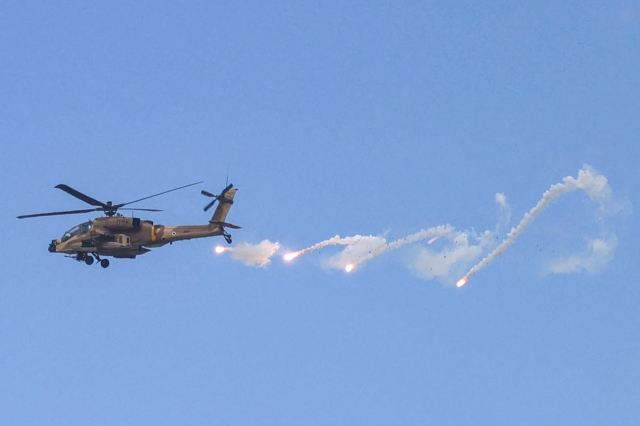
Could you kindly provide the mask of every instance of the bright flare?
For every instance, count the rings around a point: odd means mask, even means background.
[[[288,262],[294,259],[300,255],[300,252],[291,252],[293,253],[288,253],[283,256],[284,260]]]
[[[463,286],[467,283],[468,279],[467,277],[463,277],[463,278],[459,280],[456,284],[457,287],[459,288]]]
[[[222,246],[216,246],[214,250],[215,250],[215,253],[220,254],[224,253],[226,250],[226,248]]]
[[[440,238],[439,236],[436,236],[432,238],[427,242],[428,245],[432,244]]]
[[[345,269],[347,273],[351,272],[355,267],[355,265],[353,264],[350,264],[346,265]]]

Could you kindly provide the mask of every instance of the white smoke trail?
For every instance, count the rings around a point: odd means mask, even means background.
[[[285,255],[285,260],[290,260],[301,255],[332,245],[346,245],[347,247],[339,253],[323,261],[323,266],[329,268],[346,269],[350,271],[356,267],[372,259],[390,251],[395,250],[405,245],[429,238],[430,240],[429,244],[434,242],[439,238],[447,235],[453,229],[448,225],[444,225],[421,231],[388,243],[384,237],[380,236],[365,236],[359,235],[343,238],[339,236],[334,237],[316,244],[308,248]]]
[[[325,247],[335,245],[352,245],[357,243],[369,237],[358,235],[351,237],[347,237],[343,238],[338,235],[329,239],[316,244],[308,248],[304,249],[299,252],[300,255],[309,253],[314,251],[319,250]]]
[[[390,242],[384,236],[362,235],[347,237],[335,236],[299,251],[286,253],[283,260],[289,261],[299,256],[313,252],[329,246],[346,245],[340,252],[321,261],[322,267],[343,269],[348,272],[374,258],[417,242],[427,239],[427,243],[416,247],[414,258],[408,261],[408,266],[420,277],[426,279],[436,278],[448,282],[468,271],[456,285],[460,288],[471,277],[492,262],[509,248],[526,228],[555,200],[567,193],[579,189],[585,191],[592,201],[600,205],[600,213],[614,214],[623,206],[614,206],[610,201],[610,190],[606,178],[585,164],[576,178],[568,176],[544,192],[541,199],[501,241],[498,235],[503,235],[510,221],[510,208],[503,193],[495,194],[495,200],[500,208],[500,218],[495,228],[478,233],[473,230],[457,231],[450,225],[443,225],[425,229]],[[605,264],[612,258],[617,242],[616,235],[603,233],[600,238],[590,240],[585,251],[579,255],[553,261],[548,266],[549,273],[593,272]],[[265,240],[256,245],[241,243],[232,248],[216,247],[217,254],[228,250],[234,259],[239,260],[250,266],[264,267],[270,263],[270,258],[280,250],[280,244]],[[430,244],[444,240],[438,244],[433,248]]]
[[[338,235],[326,240],[320,242],[302,250],[295,252],[291,252],[284,255],[284,260],[289,261],[293,259],[302,255],[307,254],[319,250],[328,246],[339,245],[352,245],[357,243],[369,237],[358,235],[351,237],[347,237],[343,238]]]
[[[457,284],[458,288],[464,285],[469,278],[477,273],[505,252],[506,249],[511,246],[524,230],[535,221],[535,220],[550,204],[550,203],[568,192],[580,189],[585,191],[592,201],[599,203],[602,208],[610,193],[606,177],[596,172],[588,165],[584,165],[582,169],[578,172],[578,177],[576,178],[569,176],[564,178],[563,182],[552,185],[547,191],[543,193],[542,199],[526,214],[517,226],[511,229],[507,236],[497,247],[478,263],[471,268]]]
[[[281,245],[277,242],[272,242],[268,240],[264,240],[258,244],[254,245],[247,243],[239,243],[232,247],[215,246],[214,251],[219,254],[227,251],[231,253],[232,258],[242,261],[245,265],[250,266],[263,267],[270,263],[270,259],[279,249]]]
[[[452,264],[463,261],[467,264],[479,257],[481,253],[489,247],[495,239],[495,234],[508,223],[510,211],[504,194],[496,194],[495,198],[500,207],[500,219],[495,231],[486,231],[479,236],[474,231],[458,232],[450,225],[441,225],[417,232],[393,241],[389,242],[383,236],[365,236],[359,235],[343,238],[337,235],[300,251],[287,253],[283,259],[289,261],[301,255],[332,245],[347,245],[342,251],[322,261],[322,266],[328,268],[345,269],[349,272],[361,265],[379,256],[401,248],[407,245],[428,239],[427,245],[431,245],[441,238],[445,237],[453,248],[447,246],[439,253],[432,253],[426,250],[412,266],[421,277],[430,278],[437,276],[442,278],[452,270]],[[470,245],[469,241],[470,237],[481,242],[477,245]],[[462,273],[459,269],[452,271]]]
[[[400,248],[408,244],[414,243],[429,238],[428,244],[432,244],[439,238],[447,236],[454,230],[450,225],[442,225],[425,230],[421,230],[415,233],[388,243],[384,239],[375,247],[364,255],[359,259],[352,262],[354,266],[358,266],[374,258],[386,253]]]
[[[327,266],[337,268],[346,268],[348,272],[376,257],[401,248],[407,245],[428,239],[427,245],[431,245],[439,239],[446,238],[448,243],[437,252],[424,248],[420,249],[416,260],[409,265],[420,276],[427,279],[437,277],[445,279],[450,278],[453,273],[461,273],[460,267],[471,263],[493,244],[500,229],[508,224],[510,212],[505,195],[500,193],[494,197],[500,208],[500,219],[494,231],[486,231],[478,236],[473,230],[461,232],[457,232],[454,227],[448,224],[438,226],[423,230],[391,242],[387,242],[383,237],[367,237],[370,239],[355,243],[323,263]],[[479,241],[476,245],[470,243],[470,238]]]
[[[372,256],[372,254],[381,249],[386,243],[386,238],[379,236],[357,236],[348,238],[351,244],[347,244],[347,247],[337,254],[323,261],[322,265],[327,268],[345,269],[349,272],[358,264],[362,263]]]

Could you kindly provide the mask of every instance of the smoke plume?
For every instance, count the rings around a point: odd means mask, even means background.
[[[219,254],[227,251],[231,253],[232,258],[243,262],[245,265],[250,266],[263,267],[270,263],[270,259],[279,249],[281,245],[277,242],[272,242],[268,240],[264,240],[257,245],[253,245],[248,243],[239,243],[232,247],[217,246],[214,251]]]
[[[512,228],[505,239],[492,251],[484,258],[470,269],[465,275],[463,279],[467,279],[474,275],[504,253],[506,249],[510,247],[526,228],[532,224],[536,219],[552,202],[561,196],[569,192],[580,189],[585,191],[591,200],[597,203],[603,208],[610,194],[610,190],[607,181],[606,177],[596,172],[589,166],[585,165],[579,172],[577,178],[569,176],[564,178],[563,182],[552,185],[548,190],[544,192],[541,200],[527,213],[516,227]]]
[[[598,238],[590,240],[587,244],[587,248],[583,254],[571,256],[564,259],[556,259],[549,264],[548,272],[558,274],[574,273],[584,271],[590,273],[594,273],[604,266],[613,256],[613,252],[617,245],[617,238],[614,234],[604,238]]]
[[[379,256],[412,244],[412,256],[405,257],[407,266],[418,276],[425,279],[437,278],[450,284],[457,277],[464,276],[457,283],[458,288],[464,285],[470,278],[503,254],[553,201],[570,192],[578,190],[584,191],[590,199],[599,206],[599,212],[612,214],[618,212],[612,210],[611,192],[606,178],[585,164],[576,177],[568,176],[559,183],[552,185],[533,208],[525,214],[521,221],[502,238],[510,221],[511,212],[504,193],[494,195],[499,208],[499,218],[495,227],[479,233],[472,229],[459,231],[449,224],[428,228],[389,242],[384,236],[362,235],[343,237],[338,235],[301,250],[284,254],[284,261],[291,261],[300,256],[331,246],[346,246],[337,253],[321,260],[321,265],[326,268],[344,269],[348,272]],[[583,253],[548,263],[547,273],[595,272],[611,259],[617,244],[616,235],[603,233],[601,237],[589,240]],[[247,265],[261,267],[268,265],[272,256],[280,250],[280,244],[265,240],[256,245],[242,243],[230,248],[216,247],[216,252],[229,251],[234,259],[240,260]]]

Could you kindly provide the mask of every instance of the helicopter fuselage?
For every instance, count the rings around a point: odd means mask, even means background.
[[[97,259],[103,268],[109,267],[109,259],[101,259],[101,256],[108,256],[133,259],[137,256],[148,252],[153,248],[160,247],[178,241],[222,235],[229,244],[233,241],[224,227],[237,229],[241,227],[224,222],[238,190],[229,183],[218,196],[207,191],[200,191],[204,195],[215,199],[204,208],[205,212],[217,202],[219,203],[207,225],[189,225],[173,226],[155,225],[150,221],[132,217],[126,217],[117,213],[118,209],[133,210],[124,207],[151,198],[201,183],[197,182],[125,203],[117,204],[111,202],[103,203],[65,184],[60,184],[55,187],[92,206],[86,209],[60,211],[23,215],[17,219],[87,213],[94,211],[103,211],[106,216],[82,223],[67,231],[61,238],[52,240],[48,248],[49,252],[61,253],[90,265]],[[140,211],[161,211],[156,209],[136,208]]]
[[[149,252],[151,248],[157,248],[176,241],[210,237],[220,235],[228,235],[221,225],[213,223],[206,225],[167,226],[161,225],[154,225],[151,221],[121,216],[99,218],[79,225],[64,234],[61,238],[52,240],[49,246],[49,251],[53,253],[61,253],[69,255],[86,254],[95,254],[99,256],[111,256],[117,258],[134,258],[139,255]],[[80,255],[79,261],[85,256]]]

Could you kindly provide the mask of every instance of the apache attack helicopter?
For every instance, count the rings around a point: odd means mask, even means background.
[[[204,211],[209,210],[217,201],[218,205],[209,223],[205,225],[172,226],[156,225],[151,221],[133,217],[124,217],[117,210],[132,210],[158,212],[162,210],[141,208],[122,208],[137,202],[201,183],[197,182],[121,204],[115,204],[110,201],[103,203],[80,192],[64,184],[60,184],[55,187],[89,204],[95,208],[24,215],[16,217],[20,219],[47,216],[88,213],[95,211],[103,211],[106,216],[82,223],[65,232],[61,238],[52,240],[48,248],[49,252],[62,254],[91,266],[96,259],[104,269],[109,266],[109,260],[100,257],[105,256],[133,259],[137,256],[148,252],[152,249],[176,241],[222,235],[230,245],[232,241],[231,235],[226,232],[225,228],[239,229],[241,227],[225,222],[237,189],[230,184],[218,195],[202,190],[201,194],[214,199],[204,207]]]

